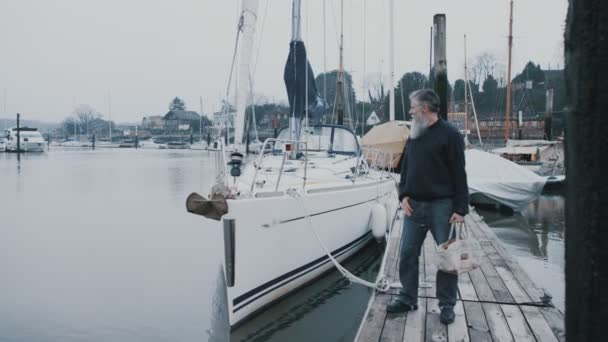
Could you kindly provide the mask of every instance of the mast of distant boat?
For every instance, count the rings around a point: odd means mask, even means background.
[[[112,130],[111,111],[111,94],[109,89],[108,91],[108,112],[109,118],[108,122],[109,128],[109,142],[111,145],[112,141]]]
[[[512,34],[513,18],[513,0],[511,0],[510,3],[509,33],[508,42],[508,51],[507,86],[506,111],[505,134],[505,144],[507,140],[508,141],[510,133],[510,121],[511,99],[511,70],[512,48],[512,42],[513,38]]]
[[[343,56],[343,0],[341,0],[340,4],[341,24],[340,34],[339,49],[339,68],[337,78],[336,96],[335,103],[337,118],[337,125],[344,125],[344,79]]]
[[[465,74],[464,78],[465,82],[464,92],[465,96],[465,132],[468,142],[468,118],[469,120],[468,112],[468,96],[471,97],[471,104],[473,111],[476,126],[477,134],[480,146],[483,146],[479,128],[473,96],[473,91],[466,91],[470,89],[470,85],[467,74],[468,70],[466,60],[467,60],[466,47],[466,35],[464,35],[464,50],[465,60],[464,64]]]
[[[198,99],[200,99],[200,107],[201,115],[199,121],[199,143],[201,143],[201,145],[203,140],[202,137],[202,123],[203,111],[203,107],[202,96]]]
[[[467,75],[467,63],[466,42],[466,33],[464,36],[464,84],[464,102],[465,114],[464,127],[466,140],[468,143],[468,134],[469,136],[468,127],[468,107],[467,88],[467,84],[468,80]]]
[[[390,0],[389,3],[389,69],[390,67],[389,74],[389,106],[390,104],[389,113],[389,120],[394,122],[395,118],[395,105],[394,82],[394,0]]]

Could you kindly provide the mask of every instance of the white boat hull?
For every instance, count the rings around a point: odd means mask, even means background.
[[[193,150],[205,150],[207,149],[207,145],[206,143],[202,144],[201,143],[198,143],[190,145],[190,149]]]
[[[344,186],[343,190],[334,188],[310,190],[299,199],[281,193],[275,197],[228,200],[229,211],[223,218],[225,231],[228,220],[236,218],[234,222],[234,242],[225,234],[225,272],[228,285],[229,321],[231,326],[235,326],[249,316],[334,267],[317,239],[305,214],[305,207],[321,240],[338,260],[343,260],[358,251],[372,238],[368,223],[373,204],[380,203],[391,208],[395,208],[396,194],[395,182],[390,178],[366,184]],[[230,254],[234,253],[234,263],[230,263]],[[230,278],[234,275],[234,285],[230,286]]]
[[[45,147],[46,143],[44,142],[21,142],[20,146],[19,147],[22,152],[43,152],[46,150]],[[17,150],[17,144],[15,143],[8,143],[6,146],[6,151],[11,152],[16,152]]]

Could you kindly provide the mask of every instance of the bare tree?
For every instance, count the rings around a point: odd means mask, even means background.
[[[79,125],[81,129],[85,131],[86,134],[88,134],[93,122],[101,118],[101,115],[97,112],[89,105],[85,104],[82,104],[74,109],[74,114]]]
[[[473,60],[466,63],[470,65],[469,69],[468,67],[469,72],[467,76],[473,83],[480,84],[491,75],[493,77],[497,79],[503,76],[504,74],[505,67],[494,53],[486,51],[477,55]]]

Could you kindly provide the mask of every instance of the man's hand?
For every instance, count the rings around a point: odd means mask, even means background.
[[[408,216],[408,217],[412,216],[413,211],[409,203],[409,197],[404,197],[401,204],[406,216]]]
[[[450,218],[449,223],[451,224],[456,223],[460,223],[464,222],[464,217],[454,212]]]

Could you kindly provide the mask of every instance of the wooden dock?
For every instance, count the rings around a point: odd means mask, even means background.
[[[435,295],[436,261],[435,243],[430,233],[427,235],[420,258],[420,284],[418,310],[403,314],[387,314],[385,307],[398,292],[394,287],[386,293],[376,292],[370,300],[370,304],[359,329],[356,341],[557,341],[565,341],[564,315],[549,302],[544,292],[535,285],[521,267],[507,252],[495,234],[474,210],[466,218],[466,222],[474,238],[478,240],[484,252],[481,262],[481,267],[459,276],[458,302],[455,308],[456,321],[448,326],[440,323],[438,301]],[[391,233],[387,247],[387,257],[382,271],[390,284],[399,284],[398,273],[398,259],[402,226],[402,222],[397,221]]]

